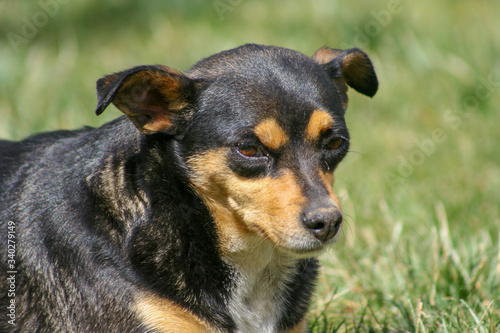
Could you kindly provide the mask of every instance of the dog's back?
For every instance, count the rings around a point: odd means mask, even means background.
[[[99,129],[85,129],[77,131],[62,131],[36,135],[20,142],[1,141],[0,146],[0,220],[4,229],[12,231],[8,241],[0,242],[2,255],[1,268],[2,280],[0,293],[2,302],[2,319],[0,326],[4,332],[136,332],[140,326],[128,308],[132,301],[130,294],[136,286],[125,278],[128,267],[124,254],[98,229],[107,228],[103,220],[107,219],[102,197],[92,187],[93,178],[103,173],[121,158],[126,158],[127,150],[133,148],[133,137],[123,137],[123,133],[135,133],[128,121],[122,119]],[[7,277],[10,282],[5,284]]]

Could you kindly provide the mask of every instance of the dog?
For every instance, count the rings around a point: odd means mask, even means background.
[[[112,103],[125,115],[100,127],[34,135],[20,142],[2,141],[0,145],[0,220],[6,240],[1,242],[1,332],[290,332],[306,332],[306,315],[318,272],[317,256],[336,240],[343,220],[340,202],[333,189],[334,170],[349,150],[349,136],[344,117],[348,102],[347,86],[371,98],[378,90],[378,82],[371,59],[360,49],[341,50],[322,47],[311,57],[290,49],[252,44],[248,44],[203,59],[185,73],[162,65],[138,66],[97,80],[98,116]]]

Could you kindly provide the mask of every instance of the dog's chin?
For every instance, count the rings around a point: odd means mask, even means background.
[[[335,244],[335,238],[326,242],[322,242],[317,240],[303,240],[299,241],[291,242],[285,246],[281,245],[276,248],[285,254],[298,259],[303,259],[317,257],[323,253],[331,247],[334,242]]]

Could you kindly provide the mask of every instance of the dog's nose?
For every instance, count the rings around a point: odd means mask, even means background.
[[[303,214],[303,222],[307,228],[311,231],[316,238],[323,242],[327,241],[334,237],[337,233],[342,223],[343,219],[342,215],[338,208],[334,206],[329,206],[325,207],[317,207],[305,210]]]

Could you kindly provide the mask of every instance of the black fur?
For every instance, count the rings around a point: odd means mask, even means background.
[[[139,132],[127,117],[121,117],[100,127],[35,135],[20,142],[0,141],[0,223],[2,228],[0,246],[0,332],[150,332],[134,310],[134,297],[144,290],[172,301],[223,332],[236,332],[237,324],[228,311],[227,303],[234,288],[233,279],[239,273],[221,257],[219,240],[214,220],[202,199],[192,188],[186,158],[220,147],[236,147],[245,135],[245,130],[271,114],[288,130],[296,149],[274,154],[273,163],[258,165],[231,159],[228,168],[246,178],[258,178],[267,173],[277,177],[283,167],[294,169],[296,160],[316,160],[301,143],[307,120],[313,109],[331,110],[337,126],[334,134],[345,139],[346,143],[337,153],[324,157],[327,165],[320,168],[335,168],[348,150],[348,136],[338,90],[332,81],[332,70],[338,77],[339,58],[333,64],[321,66],[308,57],[292,50],[256,45],[248,45],[207,58],[196,65],[184,77],[155,66],[141,66],[118,74],[113,87],[104,78],[98,82],[99,99],[97,113],[101,113],[115,99],[122,81],[143,70],[165,73],[180,83],[179,98],[166,101],[150,94],[146,98],[155,105],[182,105],[182,109],[166,120],[173,126],[146,134]],[[277,327],[280,332],[291,329],[304,318],[312,291],[318,267],[316,259],[298,259],[284,294]],[[139,129],[155,119],[156,114],[136,115],[132,109],[127,115]],[[374,72],[363,82],[347,83],[372,95],[376,90]],[[14,227],[15,255],[8,258],[7,233],[9,225]],[[12,274],[15,278],[15,295],[9,294],[10,283],[5,283]],[[13,298],[15,302],[15,318],[7,316]],[[15,268],[6,266],[10,258],[15,261]]]

